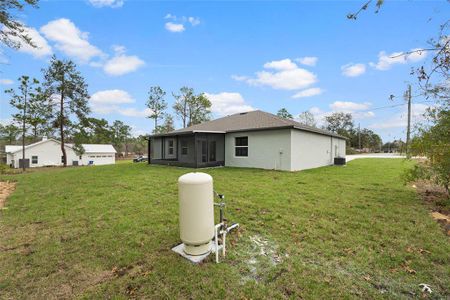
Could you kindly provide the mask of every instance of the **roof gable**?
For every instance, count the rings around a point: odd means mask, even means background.
[[[42,140],[41,141],[27,145],[25,146],[25,150],[41,145],[49,142],[53,142],[59,144],[61,143],[57,140],[52,138],[48,139]],[[6,145],[5,148],[5,152],[8,153],[14,153],[18,152],[22,150],[22,146],[12,145]],[[71,148],[68,144],[64,145],[69,148]]]
[[[86,153],[116,153],[116,151],[114,147],[110,144],[82,144],[82,146],[84,149]]]
[[[116,151],[112,145],[110,144],[82,144],[83,147],[86,153],[116,153]],[[44,140],[25,146],[26,150],[39,145],[49,142],[54,142],[58,144],[61,144],[61,142],[55,139],[49,138],[51,139]],[[5,152],[8,153],[14,153],[18,152],[22,150],[22,146],[18,145],[6,145],[5,148]],[[69,143],[65,143],[65,147],[72,149],[73,149],[74,144]]]

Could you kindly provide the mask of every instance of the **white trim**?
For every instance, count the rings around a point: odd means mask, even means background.
[[[199,130],[193,130],[192,133],[228,133],[225,131],[215,131]]]

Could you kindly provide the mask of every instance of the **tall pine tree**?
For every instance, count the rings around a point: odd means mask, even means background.
[[[45,80],[44,85],[46,89],[46,93],[53,99],[55,109],[53,115],[53,124],[58,127],[61,141],[62,160],[64,167],[67,166],[67,157],[65,149],[65,138],[68,126],[71,122],[71,118],[77,118],[79,122],[86,118],[90,111],[88,104],[89,95],[87,89],[87,85],[84,79],[73,62],[69,60],[60,60],[53,56],[47,69],[43,70]]]
[[[13,89],[6,90],[5,92],[11,95],[10,104],[18,111],[13,116],[14,121],[22,125],[22,168],[24,172],[26,168],[25,159],[25,141],[27,129],[30,119],[30,115],[29,110],[30,100],[36,96],[36,85],[40,83],[35,79],[30,79],[30,77],[25,75],[18,78],[19,83],[18,92]]]

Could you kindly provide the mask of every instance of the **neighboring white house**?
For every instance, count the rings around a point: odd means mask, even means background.
[[[41,141],[25,146],[25,166],[30,167],[59,166],[63,165],[63,159],[61,149],[61,143],[54,139],[49,139],[43,138]],[[116,151],[112,145],[108,144],[82,144],[85,151],[83,155],[77,155],[73,148],[73,144],[65,144],[65,148],[67,157],[67,165],[79,165],[99,165],[114,164]],[[14,145],[7,145],[5,148],[7,164],[14,168],[18,168],[22,166],[22,146]]]
[[[163,134],[156,134],[150,137],[149,142],[150,158],[148,163],[184,166],[197,168],[202,167],[218,166],[243,167],[295,171],[330,165],[334,164],[335,158],[345,158],[346,144],[346,138],[335,133],[298,123],[292,120],[282,119],[272,114],[257,110],[232,115]]]

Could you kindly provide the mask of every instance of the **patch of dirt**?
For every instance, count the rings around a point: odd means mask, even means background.
[[[431,214],[432,218],[442,225],[448,236],[450,236],[450,217],[449,215],[445,215],[441,213],[437,212],[432,212]]]
[[[243,257],[241,259],[245,264],[246,271],[242,273],[242,283],[252,280],[259,282],[263,281],[274,280],[281,276],[284,272],[284,270],[276,271],[277,266],[281,263],[286,255],[279,253],[278,245],[267,238],[260,235],[254,235],[244,242],[245,248],[238,255]],[[273,273],[276,272],[272,277],[269,273]]]
[[[15,190],[16,183],[15,182],[5,181],[0,181],[0,210],[3,209],[6,203],[6,200],[9,195]]]
[[[423,200],[430,208],[432,212],[430,214],[433,219],[440,223],[447,235],[450,236],[450,200],[444,188],[436,185],[428,181],[424,180],[414,182],[413,186],[417,191],[417,192]]]

